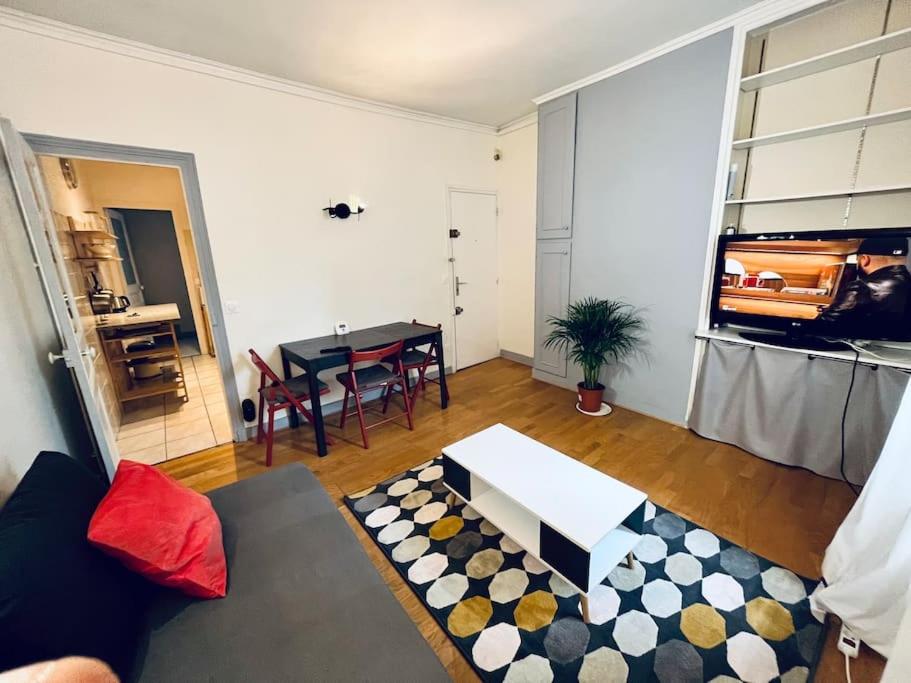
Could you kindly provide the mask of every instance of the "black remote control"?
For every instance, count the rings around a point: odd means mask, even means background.
[[[337,347],[332,347],[319,350],[321,354],[325,354],[345,352],[351,352],[352,350],[350,346],[341,346]]]

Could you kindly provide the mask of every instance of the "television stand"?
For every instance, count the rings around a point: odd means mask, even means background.
[[[787,348],[824,352],[849,351],[853,348],[845,343],[828,341],[822,338],[809,335],[795,335],[761,332],[739,332],[739,336],[747,340],[760,343]]]

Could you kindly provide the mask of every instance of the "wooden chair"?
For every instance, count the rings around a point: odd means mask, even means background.
[[[364,449],[370,448],[366,430],[399,418],[398,414],[370,425],[366,424],[362,402],[363,394],[370,389],[383,388],[384,409],[385,414],[394,386],[400,386],[409,430],[413,430],[412,410],[401,357],[402,353],[403,340],[389,346],[372,351],[352,351],[349,355],[348,370],[335,376],[345,389],[339,427],[343,428],[347,417],[354,414],[358,416]],[[354,396],[356,408],[354,412],[348,414],[348,402],[350,394]],[[375,364],[355,369],[355,364],[373,361]],[[394,365],[391,370],[379,362],[384,359]]]
[[[256,443],[261,443],[264,435],[266,439],[266,464],[269,468],[272,463],[272,452],[274,432],[274,416],[277,411],[295,408],[313,425],[313,415],[304,407],[303,402],[309,400],[309,385],[307,375],[302,375],[286,380],[281,380],[261,357],[253,349],[249,349],[253,364],[260,372],[258,415]],[[329,392],[329,386],[319,380],[319,393],[323,395]],[[268,406],[268,429],[263,431],[263,413]],[[332,444],[332,439],[327,435],[327,443]]]
[[[408,382],[408,373],[413,370],[417,371],[418,377],[413,389],[409,388],[411,392],[411,402],[414,403],[420,391],[426,391],[426,382],[433,382],[442,387],[439,380],[426,377],[427,370],[438,362],[439,354],[439,342],[434,341],[425,351],[415,348],[403,351],[402,356],[403,367],[406,379],[406,386]],[[414,318],[411,323],[442,329],[442,324],[431,325],[419,323]],[[447,389],[446,394],[447,401],[449,397]]]

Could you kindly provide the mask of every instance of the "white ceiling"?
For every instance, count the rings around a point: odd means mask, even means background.
[[[531,98],[587,76],[749,6],[756,0],[259,0],[0,0],[0,4],[101,32],[352,95],[478,123],[501,125],[534,110]]]

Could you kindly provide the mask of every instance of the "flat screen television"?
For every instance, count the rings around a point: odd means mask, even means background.
[[[777,331],[777,335],[741,331],[741,336],[752,340],[799,348],[824,349],[840,347],[837,340],[866,340],[911,341],[911,256],[911,228],[885,228],[879,229],[813,231],[722,235],[718,242],[711,313],[711,327],[732,324]]]

